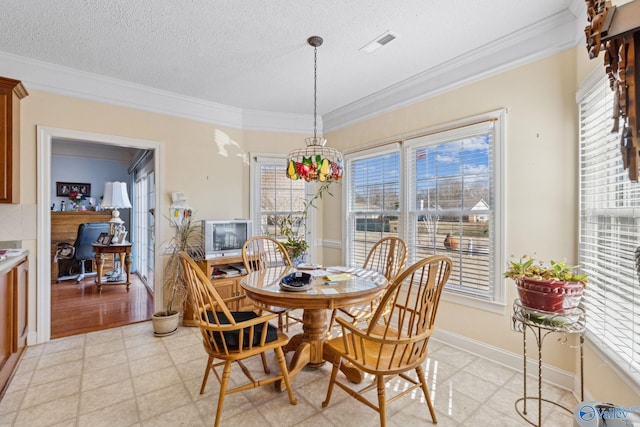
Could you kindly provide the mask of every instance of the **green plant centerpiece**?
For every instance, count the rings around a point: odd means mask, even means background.
[[[516,260],[510,261],[504,277],[513,279],[516,283],[522,305],[529,308],[546,312],[557,313],[577,307],[581,299],[588,279],[587,274],[578,274],[578,267],[567,264],[566,261],[557,262],[552,260],[547,264],[536,260],[532,257],[525,255]]]
[[[317,202],[322,199],[325,194],[333,195],[330,191],[330,186],[336,181],[328,181],[319,186],[315,194],[304,202],[303,209],[300,213],[290,214],[280,219],[278,224],[279,228],[279,234],[287,240],[282,242],[293,263],[298,263],[294,260],[300,260],[309,248],[309,245],[305,238],[304,233],[301,233],[301,228],[305,225],[310,209],[317,207]]]
[[[180,261],[179,253],[185,251],[196,260],[204,258],[204,250],[201,231],[201,222],[194,219],[191,209],[178,209],[173,211],[178,215],[167,219],[175,230],[166,247],[165,253],[166,257],[163,272],[163,288],[165,292],[165,309],[153,314],[155,335],[160,336],[169,335],[178,328],[180,310],[175,308],[182,305],[188,296],[188,286],[186,274]],[[172,318],[171,325],[163,328],[163,332],[156,331],[155,318]]]

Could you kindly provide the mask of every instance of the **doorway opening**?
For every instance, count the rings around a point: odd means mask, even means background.
[[[135,178],[131,181],[132,203],[130,231],[132,240],[141,242],[134,249],[134,265],[141,266],[140,274],[153,292],[153,312],[162,304],[162,288],[155,284],[153,272],[155,265],[160,265],[155,251],[156,231],[152,214],[160,203],[158,194],[162,194],[159,187],[160,167],[162,154],[159,142],[62,129],[38,126],[38,144],[37,151],[38,167],[37,220],[38,224],[37,251],[38,266],[36,281],[37,294],[36,331],[29,335],[29,344],[43,343],[51,339],[51,266],[48,261],[51,256],[51,223],[52,189],[56,183],[52,181],[52,162],[53,144],[57,141],[64,141],[71,144],[80,143],[95,150],[104,149],[113,150],[117,148],[137,151],[143,153],[151,154],[150,160],[146,163],[147,173],[132,174]],[[142,211],[147,213],[144,221]],[[146,194],[138,193],[147,190]]]

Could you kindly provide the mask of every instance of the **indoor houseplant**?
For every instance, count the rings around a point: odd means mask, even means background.
[[[525,255],[516,260],[509,261],[509,266],[504,276],[515,280],[522,305],[530,308],[555,313],[574,308],[579,304],[585,286],[587,282],[587,274],[577,274],[577,267],[569,265],[565,262],[552,261],[545,263],[538,261],[531,257]]]
[[[278,222],[280,234],[287,240],[281,242],[287,251],[292,262],[296,265],[303,262],[309,245],[305,238],[304,233],[300,235],[300,227],[304,226],[310,209],[316,207],[316,202],[323,197],[325,193],[331,195],[333,194],[329,191],[331,184],[336,181],[330,181],[323,183],[312,197],[306,200],[303,206],[303,210],[299,213],[286,215]]]
[[[165,293],[165,309],[153,314],[152,319],[154,327],[154,333],[158,336],[168,335],[176,331],[179,323],[180,310],[177,308],[188,298],[188,283],[180,260],[179,253],[185,251],[196,260],[204,257],[204,251],[201,232],[200,221],[194,221],[191,209],[173,209],[174,217],[168,218],[175,231],[165,250],[166,258],[163,273],[163,286]]]

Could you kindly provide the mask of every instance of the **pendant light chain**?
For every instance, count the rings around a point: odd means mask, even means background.
[[[317,140],[317,46],[314,46],[314,140],[318,141]]]

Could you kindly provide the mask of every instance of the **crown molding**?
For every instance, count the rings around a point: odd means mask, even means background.
[[[483,47],[467,53],[373,94],[323,115],[325,134],[379,115],[432,97],[437,95],[552,55],[577,46],[576,31],[579,22],[573,11],[565,10],[554,16],[508,35]]]
[[[246,110],[136,84],[129,82],[6,53],[0,51],[0,75],[20,80],[27,88],[121,106],[239,129],[306,134],[312,132],[312,116],[303,114],[272,113],[264,111]]]
[[[308,114],[279,113],[256,110],[244,110],[242,115],[244,126],[242,126],[242,130],[250,130],[276,132],[295,133],[299,133],[309,135],[313,133],[313,116]],[[317,116],[317,128],[321,131],[323,126],[322,117]]]

